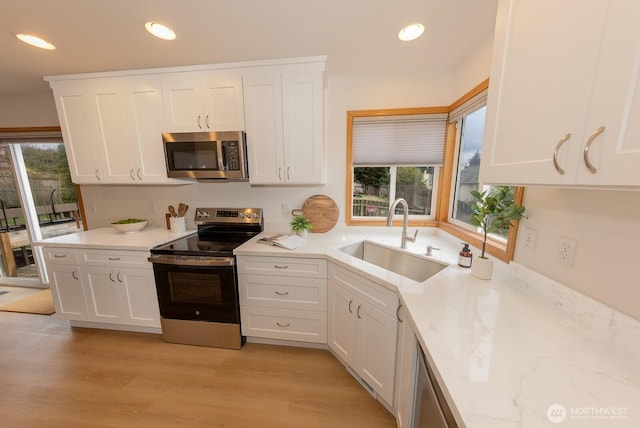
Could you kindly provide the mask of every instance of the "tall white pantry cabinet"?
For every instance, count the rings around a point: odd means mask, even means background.
[[[640,24],[640,2],[633,0],[554,1],[550,0],[525,1],[500,0],[498,10],[487,110],[480,179],[484,183],[527,185],[532,184],[571,186],[606,186],[623,187],[640,185]]]

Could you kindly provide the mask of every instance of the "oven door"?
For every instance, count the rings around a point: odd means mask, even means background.
[[[168,264],[153,263],[160,313],[163,318],[173,319],[206,321],[239,324],[240,320],[236,273],[235,266],[187,266]]]

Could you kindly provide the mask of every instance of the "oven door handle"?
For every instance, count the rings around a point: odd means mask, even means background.
[[[227,257],[197,259],[166,258],[160,255],[153,255],[148,258],[148,261],[154,264],[174,265],[181,266],[192,266],[205,267],[210,266],[214,267],[219,266],[235,266],[235,258]]]

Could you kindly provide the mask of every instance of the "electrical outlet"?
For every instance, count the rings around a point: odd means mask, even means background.
[[[562,237],[560,243],[559,251],[556,258],[559,263],[569,267],[573,266],[578,243],[575,239],[567,237]]]
[[[534,252],[535,250],[537,239],[537,230],[529,227],[524,227],[522,233],[522,248],[529,252]]]

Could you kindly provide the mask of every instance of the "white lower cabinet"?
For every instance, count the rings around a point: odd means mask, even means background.
[[[47,269],[57,314],[62,318],[76,320],[128,326],[160,328],[160,316],[152,267],[147,261],[148,251],[120,251],[45,247],[44,251]]]
[[[330,262],[329,267],[328,298],[328,345],[343,362],[354,370],[369,387],[389,405],[393,405],[396,358],[397,324],[396,311],[398,307],[398,299],[394,292],[361,277]]]
[[[325,259],[272,257],[237,256],[242,335],[251,337],[325,344],[327,340],[327,264]]]
[[[395,413],[398,428],[405,428],[412,427],[413,404],[415,391],[417,344],[414,331],[408,320],[408,315],[404,307],[401,307],[398,312],[398,339],[396,355],[396,363],[395,396],[393,408]]]
[[[85,321],[89,319],[86,301],[82,284],[78,260],[75,251],[64,248],[44,248],[43,252],[45,259],[47,273],[57,316],[64,319]]]

